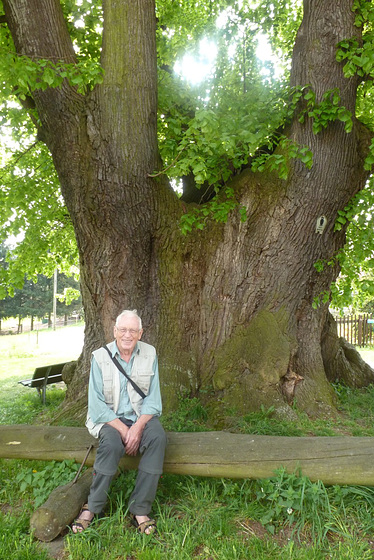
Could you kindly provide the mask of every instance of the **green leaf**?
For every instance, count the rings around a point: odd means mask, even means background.
[[[54,84],[55,80],[55,75],[51,67],[46,67],[42,75],[42,80],[50,86],[51,86]]]

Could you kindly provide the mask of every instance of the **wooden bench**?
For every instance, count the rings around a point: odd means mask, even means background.
[[[45,404],[46,398],[46,388],[48,384],[57,383],[63,381],[62,376],[62,371],[66,363],[60,363],[58,364],[49,365],[36,368],[34,371],[33,377],[29,379],[18,381],[23,385],[32,388],[36,388],[42,400],[43,404]]]

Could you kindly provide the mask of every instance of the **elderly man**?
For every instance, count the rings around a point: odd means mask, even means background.
[[[88,393],[88,412],[86,426],[92,435],[99,438],[99,445],[94,465],[94,473],[88,501],[72,525],[73,533],[81,532],[89,526],[95,516],[101,514],[107,499],[107,495],[111,481],[117,470],[120,459],[125,453],[134,456],[140,451],[141,455],[135,487],[129,499],[129,510],[132,515],[132,522],[139,532],[150,534],[156,529],[156,523],[149,516],[156,492],[159,478],[162,472],[166,442],[166,436],[158,418],[161,414],[162,409],[159,380],[157,355],[153,346],[140,341],[143,332],[141,320],[136,311],[125,310],[117,318],[114,329],[115,340],[107,345],[93,352]]]

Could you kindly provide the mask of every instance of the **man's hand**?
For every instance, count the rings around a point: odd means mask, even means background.
[[[131,427],[128,431],[127,434],[125,443],[126,447],[126,454],[128,455],[135,456],[138,452],[143,432],[147,422],[154,416],[150,415],[141,415],[135,423]]]
[[[142,435],[143,434],[144,426],[143,426],[137,422],[131,426],[127,433],[125,441],[126,450],[126,454],[134,457],[137,453],[139,448]]]
[[[126,446],[126,442],[127,436],[129,429],[125,424],[118,419],[116,419],[107,423],[114,428],[120,433],[123,444]]]
[[[118,418],[112,421],[108,422],[108,424],[115,428],[120,434],[124,445],[126,449],[126,454],[128,455],[135,456],[138,452],[142,436],[146,423],[154,416],[150,415],[141,415],[135,423],[129,428],[122,422]]]

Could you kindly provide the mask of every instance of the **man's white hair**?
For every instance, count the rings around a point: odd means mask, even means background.
[[[139,330],[143,329],[142,328],[142,322],[140,317],[138,314],[136,309],[132,310],[125,310],[120,313],[116,319],[115,325],[117,328],[122,317],[127,316],[136,317],[138,320],[139,326]]]

